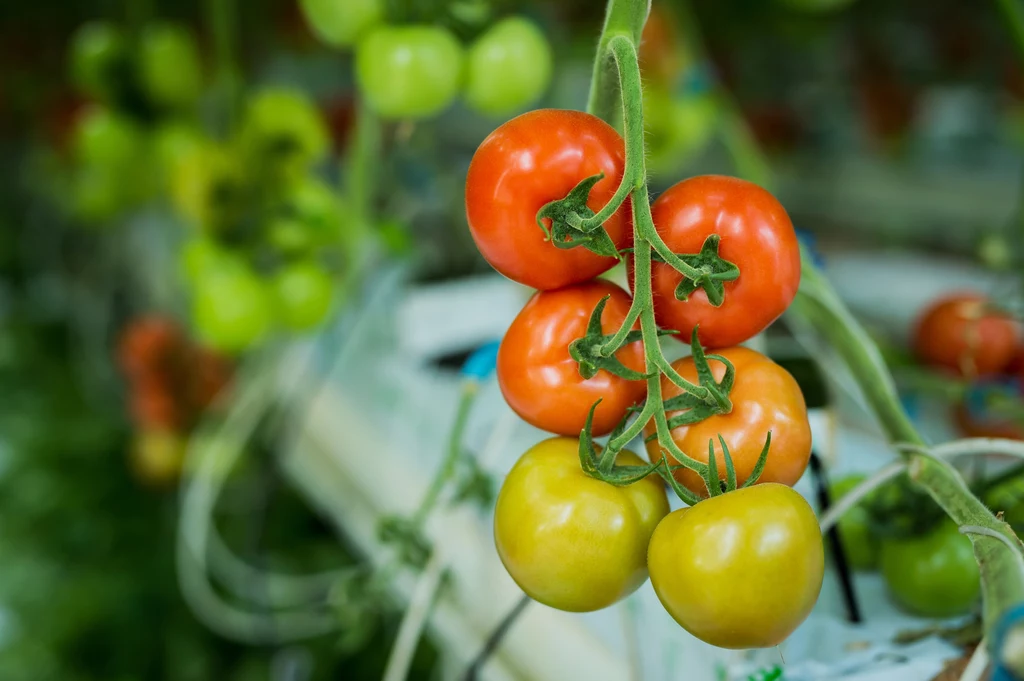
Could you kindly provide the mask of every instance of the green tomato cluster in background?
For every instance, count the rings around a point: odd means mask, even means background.
[[[73,212],[87,223],[103,223],[149,199],[170,179],[172,168],[189,147],[195,146],[200,135],[192,120],[203,83],[199,55],[194,37],[187,28],[167,21],[148,24],[131,37],[117,25],[103,20],[83,24],[73,36],[69,47],[71,80],[79,91],[93,101],[77,118],[72,136],[70,175],[68,179],[67,197]]]
[[[322,325],[333,309],[338,298],[335,271],[348,262],[358,225],[353,224],[338,192],[313,174],[314,166],[327,155],[328,131],[315,104],[301,92],[271,87],[254,94],[245,105],[237,136],[221,144],[208,139],[192,145],[167,132],[168,155],[178,160],[171,195],[176,210],[196,232],[180,252],[180,270],[191,295],[193,327],[201,340],[219,351],[236,354],[258,344],[274,331],[305,332]]]
[[[452,104],[461,91],[466,102],[473,110],[488,116],[504,116],[526,108],[540,98],[550,83],[552,71],[552,52],[549,42],[536,24],[522,17],[509,17],[494,23],[466,47],[445,27],[428,24],[387,24],[382,0],[302,0],[302,8],[313,31],[327,44],[339,48],[354,47],[356,81],[369,106],[380,116],[391,119],[419,119],[437,115]]]
[[[155,111],[164,113],[193,107],[202,93],[202,72],[198,49],[194,36],[186,27],[170,22],[154,22],[143,27],[136,36],[130,36],[118,25],[105,21],[94,21],[81,26],[72,37],[70,48],[70,68],[73,82],[82,94],[108,105],[142,107],[147,113]]]
[[[883,508],[891,508],[892,496],[899,493],[899,486],[890,483],[868,495],[865,500],[845,513],[838,523],[837,527],[849,567],[859,571],[879,570],[893,601],[904,610],[917,616],[936,618],[967,614],[977,605],[980,594],[980,576],[970,539],[959,533],[957,526],[944,517],[934,525],[916,528],[909,534],[900,520],[889,517]],[[1010,508],[1017,517],[1024,517],[1020,494],[1021,480],[1010,480],[992,489],[985,499],[991,508]],[[839,500],[865,479],[864,475],[848,475],[834,481],[831,487],[832,501]]]

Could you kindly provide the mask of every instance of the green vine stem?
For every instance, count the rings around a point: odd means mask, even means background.
[[[706,479],[710,492],[719,492],[716,472],[714,481],[710,480],[711,467],[682,451],[674,441],[663,401],[662,376],[696,399],[709,413],[728,413],[732,407],[725,388],[711,382],[692,383],[683,378],[671,365],[665,356],[659,340],[660,333],[654,315],[652,280],[652,265],[655,255],[692,281],[708,278],[707,273],[692,266],[668,247],[654,228],[644,156],[643,98],[637,48],[649,7],[647,0],[610,0],[596,59],[588,110],[610,122],[621,122],[626,147],[626,166],[621,184],[609,204],[583,222],[585,228],[597,227],[602,216],[608,215],[628,198],[633,212],[634,244],[633,256],[634,272],[633,301],[621,328],[601,345],[600,354],[610,358],[624,343],[638,321],[645,354],[647,399],[636,421],[612,437],[600,458],[590,469],[597,476],[620,485],[636,477],[638,471],[623,471],[619,477],[610,474],[616,454],[653,419],[658,445],[683,467],[690,469]],[[677,484],[668,465],[650,468],[666,479],[684,502],[695,503],[698,498]],[[694,334],[695,357],[704,355]],[[718,279],[736,278],[738,270]]]
[[[1017,551],[1010,550],[1004,542],[980,533],[969,534],[982,575],[985,631],[989,635],[1003,613],[1024,600],[1024,580],[1019,551],[1024,549],[1010,527],[996,517],[968,489],[961,476],[949,463],[926,452],[924,442],[903,409],[892,378],[877,348],[806,254],[803,260],[801,285],[797,298],[791,308],[791,314],[810,325],[842,358],[889,439],[905,458],[910,479],[927,492],[958,525],[980,527],[1003,535]]]

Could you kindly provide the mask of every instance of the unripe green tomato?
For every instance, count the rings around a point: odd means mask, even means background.
[[[445,28],[423,25],[409,26],[384,26],[374,29],[359,44],[356,51],[356,77],[360,90],[373,110],[383,117],[393,119],[430,117],[447,108],[454,99],[462,81],[463,50],[456,38]]]
[[[301,91],[284,88],[268,88],[256,94],[246,105],[239,136],[240,147],[247,162],[257,174],[281,177],[291,177],[302,173],[312,164],[321,159],[327,154],[330,141],[328,129],[319,110],[311,99]]]
[[[171,23],[162,22],[149,25],[144,28],[140,37],[138,60],[139,75],[142,87],[151,101],[161,107],[170,108],[183,108],[195,104],[201,92],[202,84],[201,63],[194,37],[187,28]]]
[[[329,45],[336,47],[343,47],[355,44],[356,40],[369,29],[380,22],[384,15],[384,0],[301,0],[300,5],[308,23],[318,38]]]
[[[926,617],[951,617],[969,612],[978,600],[980,593],[980,574],[970,539],[960,533],[952,521],[946,519],[926,535],[888,539],[882,543],[880,564],[882,573],[890,592],[898,604],[914,614]]]
[[[242,165],[233,150],[208,143],[184,152],[176,164],[170,183],[172,204],[179,213],[202,229],[217,231],[226,228],[241,209],[244,196],[245,178]]]
[[[71,189],[72,195],[72,208],[75,215],[86,222],[95,223],[105,222],[112,219],[125,208],[127,203],[119,175],[106,167],[84,167],[76,172],[73,178]]]
[[[699,152],[711,139],[717,123],[717,107],[713,99],[705,95],[692,95],[682,98],[663,88],[653,86],[644,89],[645,128],[648,132],[648,163],[654,173],[676,171],[693,155]]]
[[[491,115],[507,114],[524,108],[538,99],[549,85],[552,71],[552,51],[548,41],[538,26],[525,18],[511,17],[496,23],[469,48],[466,61],[466,80],[464,96],[468,105],[480,113]]]
[[[105,101],[109,100],[113,94],[115,69],[126,53],[126,39],[120,28],[110,22],[104,21],[93,21],[82,25],[77,29],[71,39],[71,69],[72,81],[81,93]]]
[[[121,171],[126,170],[143,156],[144,138],[138,126],[129,119],[108,109],[98,107],[89,110],[77,122],[74,136],[73,147],[76,160],[81,164]]]
[[[264,281],[248,268],[230,268],[206,273],[198,279],[193,297],[192,318],[197,333],[202,342],[216,350],[227,353],[237,353],[257,343],[265,337],[272,327],[272,297]]]
[[[199,128],[193,125],[178,120],[159,124],[153,134],[153,150],[161,170],[161,174],[165,181],[170,181],[175,175],[179,166],[192,154],[197,153],[207,142]]]
[[[858,504],[845,513],[839,521],[837,527],[847,562],[852,569],[863,571],[873,570],[878,567],[879,543],[870,531],[870,519],[869,512],[862,504]],[[832,501],[837,502],[850,491],[866,478],[862,475],[848,475],[835,481],[831,489]]]
[[[190,239],[183,245],[179,254],[180,271],[186,282],[195,286],[207,276],[234,269],[245,269],[245,262],[235,253],[222,247],[210,238],[199,236]]]
[[[317,263],[310,261],[299,261],[285,266],[274,276],[273,285],[280,319],[285,327],[295,331],[305,331],[316,327],[325,320],[332,307],[334,296],[334,282],[328,273]]]

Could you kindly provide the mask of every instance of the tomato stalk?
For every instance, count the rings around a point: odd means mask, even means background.
[[[671,436],[672,425],[667,416],[661,381],[663,375],[685,393],[683,422],[695,422],[714,414],[729,413],[733,407],[728,395],[735,369],[727,359],[716,355],[705,357],[695,330],[691,342],[700,380],[697,384],[684,379],[672,366],[662,351],[653,305],[652,264],[655,256],[681,273],[688,288],[684,296],[702,286],[712,300],[722,301],[722,283],[740,276],[737,267],[717,257],[718,240],[710,237],[700,253],[682,256],[673,253],[655,229],[651,212],[644,152],[642,85],[636,46],[649,8],[647,1],[611,0],[598,50],[589,107],[591,112],[610,120],[620,111],[626,150],[626,162],[622,182],[607,205],[575,226],[584,233],[596,228],[628,198],[632,207],[634,236],[633,262],[634,270],[633,302],[620,329],[598,347],[599,355],[610,358],[635,334],[634,327],[638,321],[645,354],[647,399],[634,422],[615,431],[599,458],[592,444],[589,423],[581,436],[580,461],[589,474],[614,484],[627,484],[649,473],[659,473],[686,503],[697,503],[698,497],[681,486],[671,473],[682,466],[704,477],[711,495],[721,493],[717,469],[685,454]],[[672,468],[663,459],[649,467],[615,467],[615,455],[653,419],[659,444],[680,464]],[[725,363],[727,379],[716,383],[708,364],[709,358]],[[729,471],[732,462],[725,451]]]

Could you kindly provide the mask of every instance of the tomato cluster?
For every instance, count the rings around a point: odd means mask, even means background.
[[[542,31],[531,20],[516,16],[505,18],[485,28],[467,46],[433,17],[395,17],[399,22],[391,23],[386,15],[384,0],[302,0],[301,6],[312,29],[326,44],[341,48],[355,48],[355,78],[366,103],[380,116],[390,119],[416,119],[434,116],[450,106],[461,92],[464,100],[472,109],[486,115],[501,115],[520,110],[534,102],[544,93],[551,79],[552,65],[551,48]]]
[[[208,349],[189,342],[182,329],[170,320],[162,317],[143,317],[133,321],[122,331],[118,348],[118,362],[128,384],[130,413],[137,430],[136,442],[132,452],[132,463],[137,475],[144,481],[155,484],[164,484],[177,479],[183,461],[185,440],[200,418],[231,380],[232,367],[224,358]]]
[[[195,38],[187,28],[171,22],[153,22],[132,33],[111,22],[97,21],[81,25],[70,43],[71,77],[79,92],[91,100],[75,121],[71,151],[72,169],[67,194],[76,215],[87,222],[102,223],[152,197],[166,176],[167,163],[198,135],[194,121],[203,78]],[[152,158],[157,158],[161,173],[142,172]]]
[[[562,610],[588,611],[606,607],[637,589],[649,576],[664,606],[684,628],[706,641],[722,647],[774,646],[807,617],[821,587],[824,554],[815,516],[807,502],[789,487],[801,477],[810,457],[810,432],[805,403],[795,379],[759,352],[736,346],[763,330],[790,305],[800,280],[800,253],[794,230],[782,206],[765,190],[736,178],[709,176],[686,179],[664,192],[650,208],[656,237],[634,230],[632,204],[610,205],[600,234],[586,233],[577,244],[556,229],[554,218],[570,223],[592,218],[613,200],[626,172],[624,141],[612,127],[592,115],[575,111],[537,110],[507,121],[482,142],[471,161],[466,181],[466,212],[470,232],[483,257],[504,276],[537,289],[503,337],[497,357],[497,380],[507,403],[529,424],[560,436],[537,444],[519,459],[500,490],[495,512],[496,550],[513,578],[533,599]],[[629,450],[615,450],[614,470],[631,477],[611,479],[596,463],[603,450],[590,438],[611,433],[613,443],[650,393],[660,385],[661,411],[673,446],[660,439],[653,419],[644,425],[650,465]],[[650,283],[636,280],[632,248],[639,239],[659,238],[679,259],[694,263],[693,276],[732,271],[713,300],[705,288],[691,288],[669,258],[652,262]],[[659,327],[693,339],[695,356],[672,364],[672,377],[653,359],[643,315]],[[610,281],[596,278],[623,258],[650,307],[635,314],[631,294]],[[727,404],[697,420],[683,414],[708,381],[728,393]],[[682,496],[701,502],[670,514],[664,486],[654,471],[658,469]],[[722,270],[705,255],[716,246]],[[601,345],[618,336],[623,340],[602,354]],[[572,199],[575,215],[564,218],[564,204]],[[672,456],[682,451],[687,465]],[[718,352],[705,357],[703,346]]]
[[[179,214],[198,230],[181,251],[181,271],[192,292],[193,322],[199,337],[222,352],[239,352],[263,340],[277,325],[289,331],[306,331],[323,323],[336,303],[335,271],[346,262],[356,225],[351,224],[338,192],[316,177],[311,170],[326,157],[330,143],[327,127],[314,103],[297,90],[270,88],[255,93],[246,103],[237,134],[225,144],[202,138],[176,158],[170,195]]]

